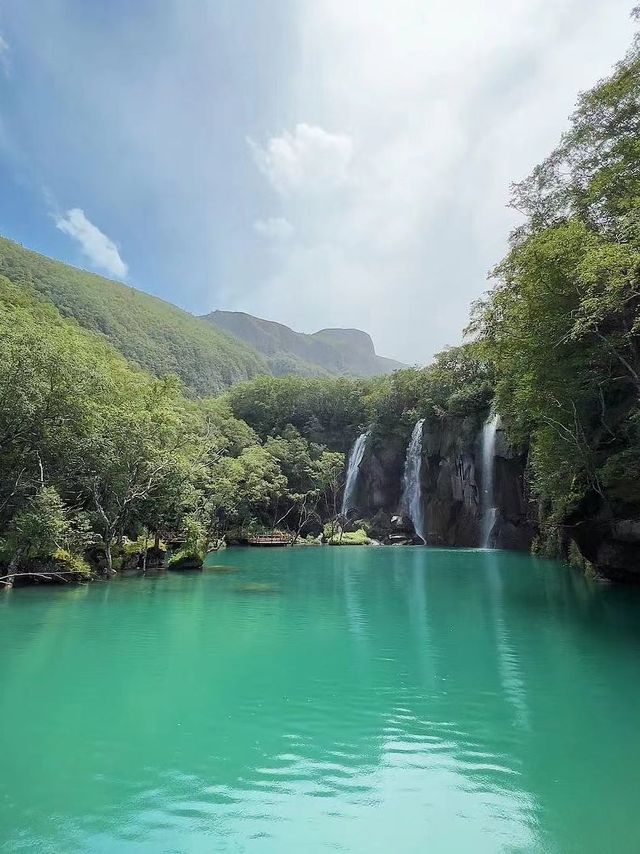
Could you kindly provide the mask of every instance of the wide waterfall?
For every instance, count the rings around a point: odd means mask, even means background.
[[[483,427],[482,436],[482,492],[481,499],[482,521],[482,548],[488,548],[497,513],[497,509],[495,505],[494,486],[494,471],[496,436],[500,421],[498,413],[490,413]]]
[[[342,515],[346,516],[349,510],[353,508],[353,504],[356,488],[359,468],[362,461],[369,432],[367,432],[358,436],[353,446],[349,456],[346,481],[341,510]]]
[[[407,450],[404,469],[403,488],[401,503],[402,510],[408,514],[413,524],[415,532],[426,544],[424,528],[420,477],[422,458],[422,439],[424,419],[420,419],[415,425]]]

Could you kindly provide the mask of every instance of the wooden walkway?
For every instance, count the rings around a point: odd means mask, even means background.
[[[264,547],[282,547],[290,545],[292,541],[292,537],[281,534],[270,534],[268,535],[261,535],[249,538],[247,543],[251,546]]]

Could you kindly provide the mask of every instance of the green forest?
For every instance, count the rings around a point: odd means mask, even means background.
[[[211,325],[200,322],[197,318],[173,305],[128,286],[50,259],[0,237],[0,272],[14,284],[55,305],[64,317],[75,319],[81,326],[99,334],[109,341],[133,364],[157,376],[175,374],[194,393],[203,395],[220,393],[232,383],[268,372],[267,363],[259,353]]]
[[[439,354],[431,365],[368,379],[268,377],[263,357],[222,332],[161,301],[121,285],[105,291],[99,278],[43,258],[3,239],[0,245],[0,517],[2,584],[9,585],[17,576],[66,580],[110,575],[119,570],[162,562],[168,547],[172,567],[200,564],[207,550],[260,532],[287,531],[293,541],[315,538],[327,525],[337,527],[345,473],[345,457],[356,436],[369,427],[379,442],[395,435],[405,443],[417,418],[473,417],[481,424],[493,404],[500,414],[511,443],[528,451],[527,475],[537,529],[536,548],[548,555],[563,555],[568,536],[589,562],[604,528],[636,536],[640,520],[640,46],[636,43],[614,73],[580,98],[568,132],[547,159],[513,189],[513,206],[523,215],[505,258],[492,273],[492,289],[472,310],[466,343]]]

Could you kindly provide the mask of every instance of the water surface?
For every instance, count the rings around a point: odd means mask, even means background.
[[[563,566],[508,553],[397,548],[324,548],[230,550],[211,561],[238,571],[130,579],[78,588],[18,590],[0,597],[0,644],[3,654],[0,690],[0,850],[14,852],[352,852],[640,852],[640,599],[629,591],[590,585]]]

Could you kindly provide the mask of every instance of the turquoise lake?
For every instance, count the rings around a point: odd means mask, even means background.
[[[16,590],[0,597],[0,644],[3,651],[0,693],[0,851],[57,852],[359,852],[577,852],[640,852],[640,594],[591,583],[562,565],[512,553],[409,548],[231,549],[212,558],[217,567],[193,574],[167,574],[84,586]]]

